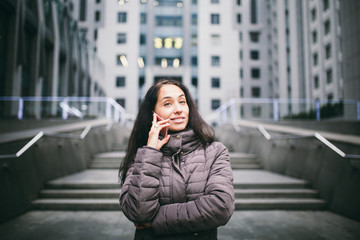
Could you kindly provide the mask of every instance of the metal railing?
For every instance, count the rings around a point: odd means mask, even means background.
[[[220,125],[225,123],[234,122],[241,119],[264,120],[277,122],[281,120],[304,119],[309,120],[320,121],[324,119],[336,118],[337,119],[360,121],[360,101],[348,99],[334,100],[289,99],[252,98],[233,98],[218,107],[215,112],[206,117],[207,121],[212,124]]]
[[[71,117],[81,118],[90,117],[99,117],[103,116],[115,122],[119,122],[123,125],[128,121],[133,121],[134,116],[127,114],[126,110],[112,98],[106,97],[19,97],[14,96],[10,97],[0,97],[0,107],[3,113],[5,112],[9,115],[16,115],[19,120],[21,120],[25,118],[27,114],[35,117],[39,119],[44,118],[48,116],[52,118],[57,117],[65,120]]]
[[[270,141],[273,140],[283,140],[298,139],[311,138],[315,138],[317,139],[326,146],[343,158],[360,159],[360,155],[351,154],[347,154],[341,150],[332,143],[318,132],[314,132],[314,133],[310,135],[300,136],[295,135],[275,136],[276,137],[271,136],[269,132],[268,132],[261,124],[257,126],[257,128],[266,139]]]
[[[88,125],[87,125],[79,135],[74,134],[70,133],[71,134],[63,134],[45,133],[43,130],[38,133],[21,148],[20,150],[13,154],[4,154],[0,155],[0,159],[3,158],[18,158],[34,145],[38,140],[45,136],[49,137],[62,138],[80,139],[81,140],[85,139],[87,135],[93,127],[94,126]],[[111,122],[105,126],[105,130],[109,132],[113,125],[113,122]]]

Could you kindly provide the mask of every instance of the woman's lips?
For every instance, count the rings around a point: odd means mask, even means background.
[[[175,123],[180,123],[184,122],[185,118],[186,117],[178,117],[174,118],[171,118],[171,121]]]

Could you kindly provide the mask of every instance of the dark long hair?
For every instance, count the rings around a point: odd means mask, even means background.
[[[165,79],[157,82],[148,90],[140,105],[139,111],[134,124],[129,140],[125,157],[121,163],[119,170],[119,177],[123,184],[125,180],[127,171],[133,162],[138,148],[139,148],[147,144],[148,136],[152,124],[153,114],[157,100],[159,91],[162,86],[169,84],[177,86],[184,92],[189,109],[189,118],[188,127],[192,129],[204,146],[214,141],[214,130],[203,120],[187,87],[177,80]]]

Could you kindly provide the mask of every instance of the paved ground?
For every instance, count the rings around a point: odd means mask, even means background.
[[[326,240],[356,240],[360,239],[360,222],[356,222],[332,213],[324,211],[315,212],[309,211],[236,211],[227,225],[219,229],[219,239],[222,240],[290,240],[315,240],[319,239]],[[1,240],[70,240],[128,240],[132,239],[134,228],[132,223],[128,221],[120,211],[104,211],[100,212],[84,211],[77,212],[67,211],[31,211],[11,221],[0,225],[0,232]]]

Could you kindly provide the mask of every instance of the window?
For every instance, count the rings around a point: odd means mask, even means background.
[[[325,35],[329,34],[330,32],[330,20],[327,20],[324,24],[324,31]]]
[[[261,74],[260,73],[260,69],[258,68],[252,68],[251,71],[251,77],[254,79],[259,79]]]
[[[326,80],[328,84],[332,83],[333,82],[332,69],[328,69],[326,72]]]
[[[323,0],[323,11],[325,11],[329,9],[329,0]]]
[[[313,55],[313,65],[316,66],[318,65],[318,55],[319,54],[315,53]]]
[[[317,13],[315,8],[311,10],[311,17],[312,21],[315,21],[317,17]]]
[[[94,31],[94,39],[96,42],[98,35],[98,31],[96,28]]]
[[[101,18],[100,11],[96,11],[95,14],[95,21],[98,22],[99,22]]]
[[[334,94],[333,93],[329,93],[327,96],[327,100],[329,100],[330,101],[334,99]]]
[[[211,3],[214,4],[219,4],[219,0],[211,0]]]
[[[120,76],[116,77],[116,87],[125,87],[125,77],[123,76]]]
[[[117,43],[120,44],[125,44],[126,42],[126,33],[118,33],[117,36]]]
[[[144,34],[140,34],[140,45],[142,45],[146,44],[146,35]]]
[[[251,50],[250,53],[250,58],[253,60],[259,60],[260,56],[260,55],[258,50]]]
[[[216,24],[220,24],[220,15],[218,14],[211,14],[211,24],[215,25]]]
[[[172,26],[181,27],[182,25],[182,16],[155,16],[156,26]]]
[[[314,88],[317,89],[319,88],[319,77],[316,75],[314,78]]]
[[[211,66],[220,66],[220,56],[211,56]]]
[[[326,45],[325,50],[325,55],[326,59],[332,58],[331,57],[331,44],[327,44],[329,45]]]
[[[197,5],[197,0],[192,0],[192,4],[195,5]]]
[[[221,41],[220,36],[219,34],[212,34],[211,37],[211,43],[213,46],[217,46],[221,45]]]
[[[86,2],[88,1],[84,0],[81,0],[80,5],[80,11],[79,15],[80,21],[86,21]]]
[[[254,43],[260,42],[259,41],[260,33],[258,32],[250,32],[250,41]]]
[[[240,97],[244,97],[244,88],[242,86],[240,89]]]
[[[244,51],[240,50],[239,55],[240,60],[244,59],[243,58],[243,52]]]
[[[198,64],[198,60],[197,56],[192,56],[191,59],[191,65],[193,66],[197,66]]]
[[[198,84],[198,78],[196,77],[192,77],[191,82],[192,85],[196,87]]]
[[[242,42],[242,32],[239,32],[239,41]]]
[[[146,13],[141,13],[140,18],[140,23],[142,24],[146,24],[147,20],[146,22],[147,19],[145,18],[147,17]]]
[[[193,46],[197,46],[197,34],[192,34],[191,39],[191,45]]]
[[[240,77],[242,80],[243,76],[243,70],[244,69],[240,68]]]
[[[116,102],[124,108],[125,108],[125,104],[126,102],[124,98],[118,98],[117,97]]]
[[[237,5],[240,6],[241,4],[241,0],[237,0]]]
[[[220,107],[221,103],[220,105],[221,101],[218,99],[212,99],[211,102],[211,109],[214,110],[215,110]]]
[[[314,31],[312,33],[312,42],[315,43],[317,42],[317,33],[318,32]]]
[[[101,3],[101,0],[96,0],[96,3]]]
[[[211,80],[211,87],[214,88],[220,88],[220,78],[216,77],[212,77]]]
[[[252,109],[252,116],[255,117],[260,117],[261,115],[261,107],[259,106],[253,106]]]
[[[240,13],[238,13],[237,16],[237,23],[240,24],[241,24],[242,20],[242,17]]]
[[[251,0],[251,13],[250,17],[251,17],[250,21],[252,24],[256,24],[257,22],[257,11],[256,0]]]
[[[261,91],[260,87],[252,87],[252,97],[257,98],[259,98],[261,95]]]
[[[125,12],[118,12],[118,23],[126,23],[127,21],[127,13]]]
[[[192,14],[191,20],[192,24],[193,25],[197,25],[197,14]]]
[[[122,54],[116,56],[116,61],[118,66],[122,66],[127,67],[128,63],[127,60],[126,55]]]

